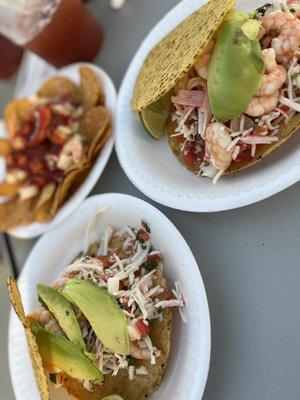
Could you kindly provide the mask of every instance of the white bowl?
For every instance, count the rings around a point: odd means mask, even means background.
[[[156,141],[147,136],[138,115],[131,112],[130,103],[137,75],[148,53],[167,33],[195,10],[204,4],[207,0],[187,0],[181,2],[162,19],[153,29],[146,38],[137,52],[124,78],[119,94],[117,111],[116,149],[120,163],[128,177],[136,187],[152,199],[164,205],[185,211],[208,212],[226,210],[240,207],[251,204],[271,196],[299,181],[300,177],[300,144],[299,137],[294,137],[269,157],[254,167],[229,177],[223,177],[215,187],[209,179],[202,177],[197,178],[193,173],[183,168],[172,153],[166,141]],[[266,0],[239,0],[236,4],[237,8],[252,11],[257,7],[264,4]]]
[[[57,277],[62,269],[83,249],[84,241],[84,230],[89,220],[102,209],[108,206],[108,210],[102,215],[99,232],[103,232],[107,225],[122,226],[127,225],[136,226],[143,217],[149,224],[152,232],[153,245],[157,249],[162,250],[165,258],[165,273],[171,284],[178,280],[181,284],[186,304],[187,323],[183,323],[177,311],[174,316],[172,336],[171,356],[167,368],[157,392],[151,396],[151,400],[159,399],[170,400],[200,400],[203,394],[209,367],[211,338],[209,312],[205,290],[197,264],[185,240],[171,222],[158,210],[144,201],[130,196],[119,194],[105,194],[92,197],[84,201],[78,209],[59,226],[46,234],[38,241],[31,253],[25,265],[19,280],[19,285],[24,303],[25,312],[30,312],[38,306],[36,291],[36,284],[40,283],[51,284]],[[10,372],[16,400],[35,400],[39,399],[28,354],[22,326],[12,311],[10,316],[8,348]],[[64,400],[69,398],[63,390],[53,391],[51,400]]]
[[[93,166],[85,180],[80,187],[68,201],[62,206],[54,217],[50,222],[45,224],[33,223],[27,226],[19,227],[12,229],[9,233],[13,236],[22,239],[28,239],[36,237],[48,231],[56,226],[60,223],[75,210],[88,195],[102,174],[111,154],[113,147],[113,135],[107,142],[101,150]],[[115,87],[111,79],[104,70],[92,64],[84,63],[76,63],[56,71],[52,69],[45,69],[46,75],[43,75],[43,81],[38,73],[36,81],[32,75],[32,81],[31,85],[26,87],[22,92],[22,96],[26,97],[35,93],[43,82],[53,75],[57,75],[66,76],[76,83],[80,82],[79,69],[82,65],[89,66],[98,75],[102,82],[104,91],[106,96],[106,105],[110,111],[113,121],[113,126],[115,126],[115,112],[117,96]],[[0,168],[0,182],[5,178],[4,168]]]

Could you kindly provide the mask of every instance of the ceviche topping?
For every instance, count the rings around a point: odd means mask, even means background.
[[[300,112],[300,67],[299,62],[300,50],[300,0],[276,0],[271,4],[267,4],[256,11],[249,21],[256,20],[259,24],[258,37],[261,49],[261,57],[264,64],[264,71],[259,88],[244,111],[241,115],[226,122],[221,122],[213,115],[208,94],[208,83],[213,50],[211,49],[197,61],[192,70],[178,83],[175,94],[172,98],[172,110],[171,119],[176,126],[175,131],[169,138],[170,145],[186,167],[201,175],[212,177],[215,184],[234,163],[250,162],[255,159],[261,146],[268,146],[279,141],[280,137],[280,124],[287,124],[296,113]],[[252,25],[251,36],[257,27]],[[243,91],[243,87],[239,87],[238,91]]]
[[[54,101],[52,101],[36,96],[32,96],[29,100],[33,108],[32,112],[27,120],[23,122],[12,139],[12,151],[6,156],[7,172],[7,183],[14,184],[22,183],[19,192],[22,199],[33,197],[42,189],[47,185],[51,183],[58,183],[62,180],[65,173],[74,166],[79,164],[84,154],[85,148],[84,136],[80,134],[80,120],[83,114],[83,108],[78,104],[73,103],[67,98],[62,97]]]
[[[116,301],[126,318],[127,329],[129,341],[129,355],[122,355],[113,352],[103,344],[96,334],[87,318],[78,307],[74,307],[75,315],[80,327],[87,353],[95,366],[105,375],[110,374],[114,376],[121,370],[127,370],[129,379],[133,380],[136,375],[148,375],[147,363],[154,364],[161,355],[161,350],[153,345],[151,338],[151,330],[152,324],[155,320],[162,321],[165,317],[165,311],[178,308],[183,320],[186,321],[186,316],[184,310],[185,303],[179,282],[175,282],[175,286],[172,290],[168,289],[163,273],[163,254],[159,251],[154,249],[151,242],[151,232],[149,227],[143,220],[138,228],[128,227],[119,229],[108,225],[101,240],[91,244],[90,240],[92,231],[95,232],[100,213],[89,223],[86,233],[86,243],[90,243],[84,254],[80,254],[71,264],[66,267],[52,287],[64,295],[64,288],[74,279],[92,282],[102,288],[106,288],[108,292]],[[32,321],[36,321],[49,331],[63,335],[62,329],[56,320],[48,310],[38,310],[28,315]],[[63,371],[57,371],[56,384],[63,385]],[[83,381],[85,389],[91,389],[91,382]]]

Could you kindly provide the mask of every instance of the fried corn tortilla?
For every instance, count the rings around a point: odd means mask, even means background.
[[[105,101],[105,95],[102,86],[99,81],[99,79],[92,69],[84,66],[80,68],[81,85],[80,83],[80,96],[84,109],[87,109],[99,105],[104,105]]]
[[[56,99],[62,95],[66,95],[75,102],[80,102],[81,99],[78,87],[69,79],[65,77],[61,76],[56,76],[51,78],[44,83],[39,89],[38,94],[40,97],[44,97],[50,99]]]
[[[212,40],[215,33],[224,19],[227,13],[234,6],[235,0],[211,0],[206,4],[186,19],[172,31],[151,51],[139,73],[134,91],[132,102],[132,110],[138,112],[144,109],[170,91],[177,83],[194,65],[198,57],[205,53],[207,48]]]
[[[25,316],[24,310],[19,290],[16,281],[11,277],[7,277],[7,284],[9,296],[12,305],[16,313],[24,328],[25,333],[29,350],[31,360],[38,389],[40,394],[41,400],[50,400],[47,377],[44,369],[42,359],[39,352],[35,337],[31,330],[28,322]]]
[[[8,141],[4,139],[0,139],[0,156],[4,156],[8,155],[11,151],[11,145],[10,145],[9,141]]]
[[[35,216],[35,208],[34,206],[36,202],[36,198],[30,199],[22,201],[15,197],[10,200],[4,203],[0,204],[0,232],[4,232],[14,228],[17,226],[27,225],[33,221]]]
[[[82,104],[85,110],[80,125],[80,132],[87,138],[87,144],[85,155],[78,165],[73,165],[71,169],[65,173],[63,181],[59,184],[51,183],[44,187],[39,195],[29,201],[20,201],[17,197],[21,184],[10,184],[6,182],[0,183],[0,195],[14,198],[0,205],[0,231],[6,231],[20,225],[26,225],[34,221],[45,223],[50,221],[59,209],[79,187],[87,176],[99,152],[111,135],[112,129],[110,113],[104,105],[105,97],[101,83],[95,73],[89,67],[80,67],[81,82],[80,86],[75,85],[72,81],[65,77],[57,76],[50,79],[41,86],[38,95],[49,99],[56,99],[63,95],[75,103]],[[27,99],[12,101],[6,108],[4,113],[10,136],[13,138],[23,122],[29,119],[33,111],[33,106]],[[4,140],[0,140],[0,155],[8,155],[11,150],[10,143]]]

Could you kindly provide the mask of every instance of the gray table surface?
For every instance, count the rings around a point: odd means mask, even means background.
[[[212,328],[212,344],[211,365],[204,400],[300,400],[300,316],[299,312],[300,296],[300,232],[299,228],[300,206],[300,183],[271,198],[257,204],[237,210],[214,214],[197,214],[180,212],[155,204],[176,225],[188,242],[197,260],[206,288],[210,307]],[[117,12],[110,10],[108,0],[92,0],[89,5],[105,29],[106,39],[97,63],[107,70],[118,87],[122,77],[139,44],[154,24],[179,1],[173,0],[129,0],[124,10]],[[122,171],[114,152],[100,181],[92,193],[118,192],[127,193],[149,201],[131,184]],[[4,349],[5,343],[3,330],[6,330],[7,316],[7,300],[1,283],[1,347],[1,399],[6,400],[14,399],[9,382],[7,364]],[[23,241],[11,239],[20,270],[35,241]],[[12,91],[13,81],[1,85],[0,107],[4,105]]]

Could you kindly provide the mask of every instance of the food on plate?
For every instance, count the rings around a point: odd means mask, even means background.
[[[159,139],[165,131],[172,151],[183,165],[196,174],[212,178],[215,184],[224,174],[233,173],[252,166],[270,154],[289,139],[300,128],[300,67],[299,62],[300,50],[300,0],[277,0],[260,8],[249,14],[233,9],[234,0],[212,0],[195,12],[176,28],[151,51],[138,75],[132,101],[132,109],[139,113],[146,129],[155,139]],[[171,107],[166,100],[170,99]]]
[[[100,240],[98,230],[99,214],[87,225],[84,249],[61,273],[51,287],[41,284],[37,285],[37,296],[42,306],[25,316],[17,285],[13,278],[7,279],[11,302],[24,327],[42,400],[50,399],[47,377],[58,387],[64,387],[70,395],[79,400],[143,400],[156,390],[162,378],[170,352],[172,314],[177,307],[183,319],[186,322],[185,305],[179,282],[175,282],[175,289],[169,290],[164,272],[164,262],[162,253],[152,247],[150,228],[143,220],[138,228],[128,226],[121,228],[108,226]]]
[[[80,70],[81,83],[77,85],[67,78],[62,76],[55,76],[44,83],[39,89],[37,94],[26,99],[15,100],[8,104],[4,112],[4,116],[9,136],[7,140],[0,139],[0,155],[5,157],[6,167],[5,181],[0,183],[0,196],[4,196],[6,201],[0,203],[0,231],[6,231],[20,225],[26,225],[35,221],[43,223],[50,221],[61,207],[79,187],[85,179],[93,165],[96,158],[111,134],[112,126],[110,114],[105,105],[105,96],[98,77],[90,67],[82,66]]]

